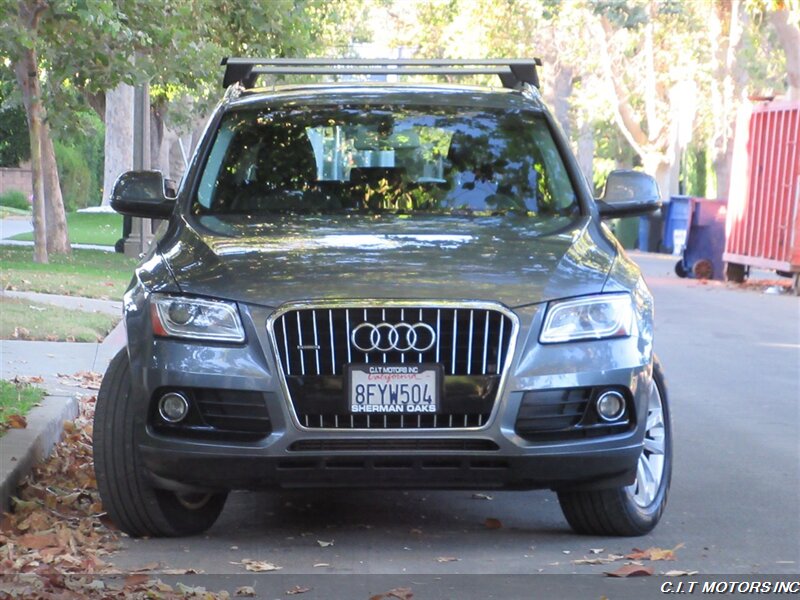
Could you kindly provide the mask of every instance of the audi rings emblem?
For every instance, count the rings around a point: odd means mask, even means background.
[[[351,342],[356,349],[366,353],[373,351],[388,352],[392,350],[402,352],[411,351],[424,352],[432,348],[436,341],[436,332],[430,325],[423,323],[410,324],[406,323],[391,324],[386,322],[377,324],[363,323],[354,328],[351,335]]]

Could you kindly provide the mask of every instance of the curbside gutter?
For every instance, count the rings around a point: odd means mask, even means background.
[[[34,466],[48,457],[56,443],[61,440],[63,431],[63,422],[77,418],[79,411],[78,400],[74,397],[62,396],[45,396],[40,405],[29,411],[26,417],[28,426],[24,429],[9,429],[0,439],[0,510],[8,511],[11,503],[11,496],[16,495],[16,489],[25,477],[30,473]]]

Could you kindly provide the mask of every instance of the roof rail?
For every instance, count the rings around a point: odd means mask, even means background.
[[[354,59],[344,58],[326,59],[322,58],[276,59],[225,57],[220,64],[226,67],[223,82],[225,88],[237,83],[248,89],[254,87],[258,76],[267,74],[274,75],[498,75],[504,88],[515,88],[523,83],[539,88],[539,80],[536,67],[543,65],[540,58],[521,59]]]

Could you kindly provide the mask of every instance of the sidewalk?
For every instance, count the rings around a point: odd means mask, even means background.
[[[21,246],[33,246],[33,241],[12,240],[11,238],[19,234],[33,231],[33,227],[29,217],[7,217],[0,219],[0,245]],[[113,252],[115,247],[93,244],[78,244],[72,243],[71,247],[77,249],[89,249]]]
[[[125,346],[126,336],[124,326],[121,321],[101,343],[81,343],[11,340],[0,340],[0,379],[10,380],[16,377],[43,377],[43,383],[37,384],[49,394],[40,405],[28,412],[26,429],[10,429],[0,439],[0,512],[8,507],[9,497],[15,493],[16,487],[37,463],[45,459],[61,437],[63,421],[76,418],[78,411],[77,396],[93,392],[77,386],[71,376],[83,371],[94,371],[102,374],[115,354]],[[20,297],[70,308],[121,315],[121,302],[24,292],[5,292],[0,295],[0,304],[3,297]]]

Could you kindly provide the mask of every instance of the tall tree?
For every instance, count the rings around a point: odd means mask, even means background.
[[[795,0],[773,0],[772,10],[768,12],[770,22],[776,30],[781,45],[786,55],[787,87],[787,95],[790,100],[800,100],[800,4]]]
[[[709,98],[710,102],[709,111],[712,122],[710,142],[712,161],[716,177],[717,197],[727,197],[730,180],[733,149],[733,138],[736,116],[747,80],[747,72],[740,58],[744,35],[744,10],[740,0],[716,0],[708,7],[709,36],[715,40],[716,49],[711,58],[712,64]]]
[[[19,87],[21,91],[28,123],[33,181],[34,261],[42,263],[48,262],[47,241],[46,233],[45,181],[41,139],[44,133],[44,111],[39,74],[39,66],[35,41],[41,18],[48,6],[36,0],[19,1],[14,15],[13,7],[7,2],[0,9],[0,22],[6,23],[1,33],[6,34],[4,50],[10,54]]]

